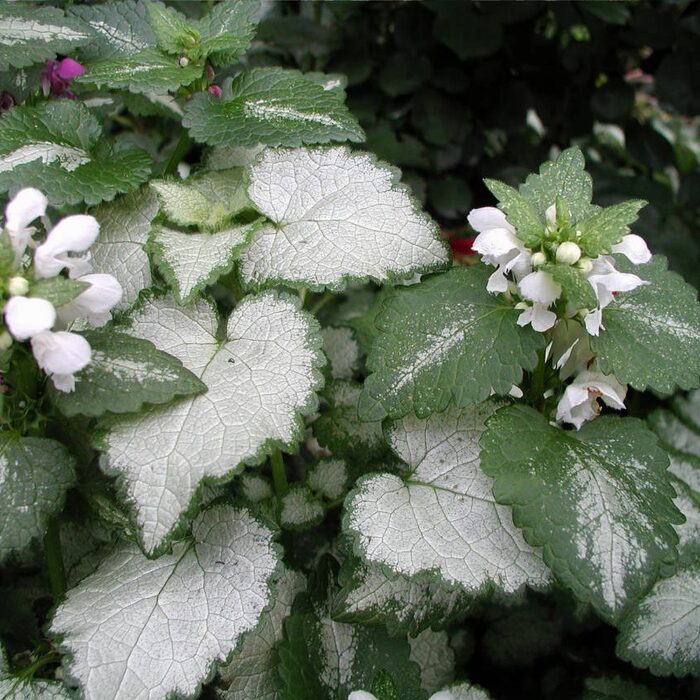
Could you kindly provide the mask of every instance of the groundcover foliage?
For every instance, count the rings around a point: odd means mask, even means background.
[[[699,9],[695,3],[539,2],[287,3],[118,1],[2,4],[0,10],[0,182],[4,211],[0,243],[0,643],[0,695],[4,698],[220,698],[224,700],[481,700],[515,698],[633,699],[700,697],[700,306],[697,300],[700,141],[696,130]]]

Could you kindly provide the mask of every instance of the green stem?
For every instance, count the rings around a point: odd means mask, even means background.
[[[32,679],[37,671],[44,666],[52,662],[56,659],[56,653],[53,651],[50,652],[39,658],[29,666],[21,670],[17,675],[23,679],[28,680]]]
[[[534,404],[538,410],[542,410],[544,402],[543,396],[545,389],[545,353],[541,351],[538,355],[539,359],[536,367],[532,374],[531,385],[531,397]]]
[[[320,299],[319,298],[312,307],[308,311],[313,315],[317,314],[320,309],[329,301],[334,297],[333,293],[326,291]]]
[[[274,486],[276,495],[280,498],[286,494],[288,490],[288,483],[283,460],[282,454],[279,450],[275,450],[270,457]]]
[[[49,523],[44,539],[44,549],[51,591],[55,604],[58,605],[63,599],[66,589],[66,582],[59,531],[58,523],[57,519],[52,518]]]
[[[181,132],[179,139],[168,161],[163,174],[168,175],[175,173],[178,165],[188,150],[191,142],[188,131],[184,129]]]

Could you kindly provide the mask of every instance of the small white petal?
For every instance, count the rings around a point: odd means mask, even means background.
[[[487,291],[491,293],[501,293],[507,291],[508,287],[508,281],[505,275],[503,266],[499,266],[493,274],[489,278],[487,285]]]
[[[647,263],[652,257],[651,253],[646,243],[643,238],[635,234],[629,234],[624,236],[621,242],[611,247],[613,252],[625,255],[632,263],[637,264]]]
[[[12,335],[19,340],[25,340],[51,328],[54,324],[56,319],[56,312],[52,304],[43,298],[31,298],[16,296],[9,299],[5,306],[5,324]]]
[[[627,388],[610,375],[605,375],[599,371],[584,371],[579,374],[572,384],[568,386],[557,408],[556,419],[561,422],[572,423],[578,430],[584,422],[597,416],[600,412],[600,407],[596,400],[600,398],[608,406],[617,410],[623,410]]]
[[[10,232],[18,232],[27,228],[29,224],[37,218],[43,216],[45,213],[48,201],[45,195],[35,188],[24,188],[17,193],[8,204],[5,211],[5,227]]]
[[[69,393],[75,390],[75,376],[72,374],[51,374],[51,379],[56,389],[65,393]]]
[[[545,213],[545,217],[547,224],[551,229],[555,229],[556,227],[557,213],[555,204],[551,204],[546,210]]]
[[[579,343],[580,338],[576,338],[573,343],[561,356],[554,365],[554,369],[558,370],[562,368],[568,361],[575,347]]]
[[[44,243],[37,248],[34,258],[35,270],[38,277],[42,278],[55,276],[63,269],[71,266],[72,261],[66,254],[70,252],[84,252],[94,243],[99,232],[99,224],[94,217],[86,215],[74,215],[62,219],[49,233]]]
[[[557,318],[556,314],[548,310],[545,306],[535,303],[532,308],[533,311],[531,321],[532,328],[536,331],[540,332],[544,332],[550,329],[556,324]]]
[[[593,336],[598,336],[601,329],[605,329],[602,323],[602,308],[597,308],[586,315],[584,319],[584,324],[588,333]]]
[[[358,690],[350,693],[347,700],[377,700],[376,696],[368,692],[362,690]]]
[[[48,374],[53,375],[74,374],[88,365],[91,359],[91,349],[87,340],[78,334],[62,331],[56,332],[44,331],[32,337],[31,342],[33,353],[38,365]]]
[[[91,325],[96,326],[104,325],[110,318],[110,310],[121,300],[123,293],[121,285],[112,275],[99,273],[81,276],[78,281],[90,283],[90,287],[83,292],[70,302],[58,309],[59,317],[63,323],[69,323],[80,317],[86,317]]]
[[[471,227],[479,233],[483,232],[490,229],[505,229],[515,234],[515,230],[511,225],[502,211],[494,207],[481,207],[483,208],[472,209],[467,218]]]
[[[562,290],[561,286],[547,273],[542,271],[537,271],[529,274],[522,279],[519,284],[519,289],[523,297],[531,301],[540,303],[548,306],[554,302],[561,294]]]
[[[629,273],[622,273],[616,271],[601,275],[593,274],[587,278],[594,290],[598,298],[600,307],[604,308],[610,304],[614,299],[614,293],[632,291],[640,286],[649,284],[649,282],[641,279],[636,275]]]
[[[518,398],[522,398],[524,394],[523,393],[522,389],[515,385],[512,385],[511,388],[508,393],[511,397]]]

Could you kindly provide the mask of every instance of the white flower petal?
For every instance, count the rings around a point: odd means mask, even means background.
[[[80,317],[86,317],[91,325],[96,326],[104,325],[110,318],[110,310],[121,300],[123,293],[121,285],[112,275],[101,273],[95,273],[79,277],[78,281],[90,283],[90,287],[83,292],[70,302],[58,309],[58,315],[63,323],[69,323]]]
[[[522,245],[518,238],[511,232],[502,228],[495,228],[484,231],[477,236],[472,245],[473,250],[479,253],[487,264],[495,265],[511,261],[522,248]]]
[[[602,308],[598,308],[585,315],[584,324],[588,333],[593,336],[598,336],[601,329],[605,329],[602,323]]]
[[[65,267],[72,267],[72,260],[65,254],[69,252],[84,252],[94,243],[99,232],[99,224],[94,217],[86,215],[74,215],[62,219],[49,233],[44,243],[36,249],[34,259],[36,276],[42,278],[55,276]]]
[[[37,363],[47,374],[54,375],[74,374],[88,365],[91,359],[91,349],[87,340],[78,334],[62,331],[56,332],[44,331],[31,338],[32,350]]]
[[[648,262],[652,256],[650,251],[646,243],[643,238],[635,234],[629,234],[624,236],[621,242],[611,247],[613,252],[625,255],[633,264],[642,264]]]
[[[481,207],[483,208],[472,209],[468,216],[468,222],[473,229],[480,233],[490,229],[505,229],[515,234],[515,230],[511,225],[502,211],[494,207]]]
[[[562,368],[568,361],[575,347],[579,343],[580,338],[576,338],[570,346],[559,358],[554,365],[554,369],[558,370]]]
[[[548,310],[545,306],[535,303],[532,308],[533,311],[531,321],[532,328],[536,331],[543,332],[550,329],[556,324],[557,318],[556,314]]]
[[[8,204],[5,211],[5,226],[10,234],[22,231],[27,228],[29,224],[37,218],[43,216],[45,213],[48,201],[45,195],[35,188],[24,188],[17,193]]]
[[[17,296],[9,298],[5,306],[5,324],[12,335],[19,340],[25,340],[51,328],[54,324],[56,319],[56,312],[52,304],[45,299]]]
[[[604,308],[610,304],[614,299],[614,293],[631,291],[640,286],[649,284],[649,282],[641,279],[636,275],[629,273],[621,273],[616,271],[600,275],[595,274],[588,276],[588,280],[595,292],[598,298],[600,307]]]
[[[547,273],[542,271],[536,271],[525,276],[519,283],[518,287],[523,297],[531,301],[549,306],[561,295],[562,289],[560,285]]]
[[[491,293],[501,293],[507,291],[508,287],[508,281],[505,275],[503,266],[499,266],[493,274],[489,278],[487,285],[487,291]]]
[[[51,379],[56,389],[65,393],[69,393],[75,390],[75,376],[72,374],[51,374]]]
[[[377,700],[376,696],[368,692],[362,690],[358,690],[350,693],[347,700]]]

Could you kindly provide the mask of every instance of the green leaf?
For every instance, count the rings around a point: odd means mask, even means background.
[[[696,562],[680,569],[669,578],[659,580],[648,594],[622,622],[617,647],[617,654],[637,666],[650,669],[656,675],[674,675],[679,676],[700,674],[700,562]]]
[[[603,312],[604,331],[597,337],[591,338],[591,348],[598,354],[602,372],[614,375],[619,381],[641,391],[649,388],[662,393],[671,394],[677,386],[684,389],[695,388],[700,382],[700,306],[697,301],[697,291],[675,273],[668,271],[666,259],[655,255],[648,264],[636,266],[624,261],[618,255],[616,265],[620,271],[634,273],[651,283],[618,296]]]
[[[282,684],[278,673],[279,659],[276,646],[283,640],[283,626],[285,619],[289,617],[295,597],[306,588],[306,581],[303,575],[290,569],[285,569],[277,585],[275,600],[272,608],[262,613],[260,626],[256,632],[245,636],[241,645],[234,653],[229,662],[220,669],[219,674],[222,682],[226,689],[219,693],[220,700],[280,700],[282,689]]]
[[[360,411],[363,418],[380,419],[388,414],[394,419],[413,411],[420,417],[444,410],[452,399],[460,407],[486,399],[492,391],[504,396],[523,379],[523,370],[533,370],[537,361],[537,351],[544,349],[544,336],[528,327],[519,327],[516,322],[519,311],[506,301],[487,292],[486,285],[490,270],[482,265],[467,267],[458,267],[415,286],[395,289],[387,299],[375,322],[379,331],[367,358],[367,367],[372,372],[365,382]]]
[[[324,346],[324,351],[329,361],[330,374],[332,379],[339,379],[352,380],[359,368],[361,358],[359,345],[355,339],[352,329],[346,327],[336,328],[329,326],[321,330]]]
[[[153,30],[158,47],[163,51],[170,54],[181,55],[196,45],[199,40],[199,33],[191,27],[187,17],[173,8],[164,5],[158,2],[149,2],[147,6],[149,23]]]
[[[89,44],[80,48],[80,55],[83,60],[89,61],[133,54],[155,45],[155,37],[147,19],[147,3],[142,0],[109,0],[111,1],[92,5],[73,5],[68,9],[69,16],[77,17],[89,26],[96,39]]]
[[[3,3],[0,13],[0,72],[12,68],[21,68],[49,59],[53,59],[57,53],[69,53],[76,47],[86,43],[92,38],[91,30],[79,20],[66,17],[61,9],[49,6],[25,7],[11,3]]]
[[[524,245],[529,248],[537,248],[541,243],[545,232],[543,215],[536,210],[531,202],[515,189],[504,183],[486,178],[484,181],[487,187],[498,200],[500,209],[505,212],[510,223],[516,229],[518,238],[523,241]]]
[[[213,283],[222,275],[230,271],[239,255],[259,225],[253,224],[242,226],[237,226],[215,233],[187,233],[160,226],[155,226],[149,246],[156,264],[166,280],[173,289],[178,303],[187,305],[207,286]]]
[[[99,416],[106,412],[113,413],[127,413],[139,411],[145,404],[161,404],[168,403],[178,396],[188,396],[206,391],[206,386],[175,357],[156,348],[151,342],[109,329],[105,331],[91,331],[83,334],[92,347],[92,356],[90,364],[76,375],[76,387],[72,393],[52,392],[54,402],[62,413],[69,417],[76,415]]]
[[[491,494],[492,479],[481,471],[478,448],[485,421],[500,404],[489,401],[460,409],[452,406],[448,410],[425,419],[407,416],[389,427],[387,439],[395,453],[410,466],[401,477],[387,473],[370,475],[358,481],[355,489],[346,499],[345,531],[353,538],[355,550],[366,562],[417,581],[424,581],[431,575],[447,586],[457,586],[473,595],[493,588],[510,595],[527,585],[542,589],[550,583],[549,574],[538,552],[531,548],[511,521],[509,510],[495,502]]]
[[[10,671],[6,653],[4,647],[0,646],[0,697],[4,700],[70,700],[74,697],[69,689],[60,682],[23,676],[20,672],[15,676]]]
[[[629,231],[629,225],[636,221],[639,210],[648,203],[643,200],[631,200],[602,209],[592,216],[576,224],[577,243],[585,255],[594,258],[602,254],[612,254],[612,246],[620,242]]]
[[[433,32],[436,38],[449,48],[462,60],[484,57],[495,53],[501,45],[503,37],[502,27],[500,22],[466,3],[435,5],[440,9],[433,28]]]
[[[275,449],[294,450],[303,433],[303,417],[316,410],[316,392],[322,380],[319,368],[323,363],[316,321],[298,309],[298,299],[272,292],[254,296],[248,296],[239,302],[226,323],[223,340],[218,335],[219,318],[210,304],[201,299],[189,306],[180,306],[170,297],[147,301],[133,320],[130,334],[151,341],[157,348],[178,358],[209,388],[206,393],[181,400],[169,406],[155,406],[139,414],[109,418],[103,426],[104,433],[99,437],[103,468],[120,477],[120,484],[133,508],[145,552],[154,557],[187,525],[187,515],[195,510],[201,496],[202,482],[221,482],[242,471],[245,464],[257,464]],[[154,440],[153,435],[173,435],[174,439]],[[145,463],[152,478],[143,479]]]
[[[563,151],[555,161],[550,161],[542,165],[538,174],[530,174],[519,189],[520,194],[532,203],[543,221],[547,209],[556,202],[557,197],[561,197],[576,222],[594,215],[600,208],[591,204],[592,196],[592,179],[585,170],[584,157],[578,147],[572,147]]]
[[[668,459],[653,435],[640,420],[603,416],[587,424],[580,431],[565,431],[550,424],[544,416],[526,406],[513,406],[499,410],[489,422],[481,441],[482,468],[495,479],[493,490],[497,502],[512,506],[514,521],[532,546],[543,547],[545,561],[562,584],[570,588],[580,600],[590,603],[605,620],[618,623],[624,613],[676,559],[677,536],[671,524],[682,522],[682,516],[673,503],[674,492],[667,473]]]
[[[540,267],[543,271],[548,273],[562,288],[564,297],[569,304],[576,309],[595,309],[598,305],[598,300],[592,287],[581,270],[573,266],[568,266],[550,263]]]
[[[134,544],[121,545],[91,574],[70,591],[56,612],[51,627],[51,634],[62,636],[61,646],[67,653],[67,673],[80,683],[86,696],[129,700],[139,697],[163,698],[175,696],[197,697],[202,685],[238,646],[243,635],[257,627],[264,609],[272,603],[271,582],[280,562],[271,530],[254,519],[247,511],[219,504],[200,514],[192,524],[192,537],[173,546],[173,551],[155,560],[148,560]]]
[[[30,285],[30,296],[44,298],[56,307],[61,306],[70,302],[80,294],[91,286],[89,282],[82,282],[57,276],[58,277],[37,280]]]
[[[138,53],[100,60],[87,65],[85,73],[74,79],[76,83],[95,86],[99,88],[122,89],[137,93],[160,93],[177,90],[181,86],[188,85],[201,76],[203,67],[193,62],[186,66],[181,66],[177,57],[166,54],[156,48],[151,47],[142,50]]]
[[[165,215],[174,224],[184,226],[195,226],[206,231],[217,231],[224,227],[235,215],[252,206],[248,198],[241,167],[204,173],[184,180],[155,180],[148,183],[158,194]]]
[[[618,676],[614,677],[587,678],[584,683],[586,689],[581,700],[657,700],[658,696],[653,692],[644,686],[621,677]],[[600,3],[592,2],[592,6]]]
[[[310,489],[304,484],[297,483],[293,485],[281,500],[280,523],[283,528],[293,530],[309,529],[322,521],[326,512],[323,506],[314,496]]]
[[[341,460],[328,458],[320,460],[309,471],[307,475],[307,484],[316,494],[330,501],[339,499],[344,493],[348,477],[346,463]]]
[[[372,687],[373,680],[379,671],[387,671],[394,682],[401,700],[427,700],[427,693],[420,688],[420,674],[418,665],[409,659],[410,647],[405,637],[390,637],[382,628],[348,624],[335,621],[317,604],[311,611],[296,612],[286,621],[284,639],[280,647],[280,674],[283,681],[283,697],[293,700],[334,700],[347,697],[352,690]]]
[[[238,75],[229,86],[224,85],[224,94],[219,98],[206,93],[197,94],[186,104],[183,124],[195,140],[213,145],[233,142],[240,146],[251,146],[261,143],[270,146],[297,146],[305,144],[350,140],[356,142],[364,140],[364,133],[356,120],[347,109],[336,91],[326,90],[314,80],[307,79],[299,71],[277,68],[252,68]]]
[[[100,225],[100,232],[97,240],[90,250],[92,263],[95,269],[103,273],[112,274],[121,284],[123,291],[122,299],[117,308],[122,309],[132,306],[141,291],[151,286],[152,280],[149,258],[144,249],[151,230],[151,223],[158,212],[157,197],[145,188],[100,206],[92,212]]]
[[[55,100],[36,107],[17,106],[4,113],[0,119],[0,191],[7,191],[15,187],[36,187],[45,193],[53,205],[86,203],[93,204],[112,199],[116,194],[133,190],[150,175],[151,158],[143,151],[129,148],[111,149],[104,143],[98,121],[81,102],[70,100]]]
[[[351,460],[360,458],[364,461],[370,461],[380,457],[386,448],[382,432],[381,421],[362,422],[358,415],[358,408],[362,387],[359,383],[337,380],[328,383],[324,391],[327,407],[313,424],[313,431],[320,444],[330,450],[333,455]]]
[[[249,46],[254,35],[260,16],[260,0],[224,0],[215,5],[209,13],[195,25],[199,30],[202,36],[201,43],[201,49],[204,55],[209,57],[209,61],[216,66],[226,66],[233,63]]]
[[[281,283],[319,291],[326,288],[336,291],[344,289],[348,280],[372,280],[380,282],[409,278],[417,273],[426,273],[444,268],[449,261],[449,254],[434,222],[424,213],[398,180],[396,170],[376,160],[371,154],[352,152],[346,147],[265,150],[248,171],[250,182],[248,193],[255,207],[273,222],[258,229],[240,259],[241,278],[250,287],[267,287]]]
[[[416,581],[397,574],[390,577],[378,565],[368,565],[353,558],[347,558],[344,562],[339,575],[340,590],[333,601],[332,618],[342,622],[384,625],[392,636],[403,634],[414,636],[426,629],[442,629],[452,622],[463,617],[471,606],[468,596],[460,588],[451,588],[431,579]]]
[[[0,562],[4,561],[12,552],[23,549],[29,545],[32,539],[43,536],[50,517],[61,511],[64,505],[66,491],[73,485],[75,477],[73,460],[67,449],[60,443],[51,439],[31,437],[19,437],[3,430],[0,434]]]
[[[450,645],[448,633],[444,631],[435,631],[427,628],[414,637],[409,637],[408,642],[411,650],[408,658],[420,667],[421,687],[428,693],[433,693],[439,691],[441,687],[454,679],[455,654]]]

